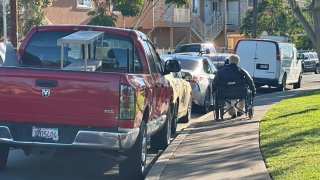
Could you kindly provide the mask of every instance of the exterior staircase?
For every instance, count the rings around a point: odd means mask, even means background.
[[[221,13],[212,13],[212,14],[208,20],[209,21],[204,22],[197,16],[192,16],[191,25],[192,35],[192,39],[196,42],[203,42],[212,41],[220,34],[224,27],[224,15]]]

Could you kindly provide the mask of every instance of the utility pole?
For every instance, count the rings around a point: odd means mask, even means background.
[[[256,38],[257,36],[256,32],[257,30],[257,10],[258,0],[253,0],[253,18],[252,33],[252,38]]]
[[[11,21],[10,19],[11,25],[11,29],[10,40],[14,48],[17,49],[18,43],[18,24],[17,7],[17,0],[10,0],[10,9]]]
[[[7,23],[6,18],[6,0],[2,0],[3,14],[3,31],[4,39],[4,43],[7,43],[7,25],[6,21]]]

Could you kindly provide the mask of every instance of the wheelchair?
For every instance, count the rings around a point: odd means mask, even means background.
[[[223,116],[232,108],[235,108],[238,112],[242,112],[243,113],[251,119],[252,119],[254,111],[253,100],[253,94],[248,85],[243,81],[224,81],[220,80],[217,85],[217,87],[216,91],[214,95],[215,100],[214,105],[214,112],[215,120],[218,121],[220,116],[220,120],[223,120]],[[243,100],[244,100],[245,106],[244,104],[244,109],[241,109],[236,106]],[[227,109],[228,108],[225,108],[226,103],[230,103],[231,107]]]

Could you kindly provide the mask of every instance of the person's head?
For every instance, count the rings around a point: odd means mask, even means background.
[[[229,58],[229,62],[230,64],[234,64],[238,65],[239,61],[240,61],[240,57],[237,55],[231,55]]]
[[[227,58],[224,63],[224,65],[228,65],[229,63],[229,59]]]

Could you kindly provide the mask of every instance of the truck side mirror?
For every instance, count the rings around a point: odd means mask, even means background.
[[[178,72],[182,69],[181,68],[180,62],[174,59],[169,59],[171,60],[167,60],[165,63],[165,72],[163,73],[168,74],[171,72]]]

